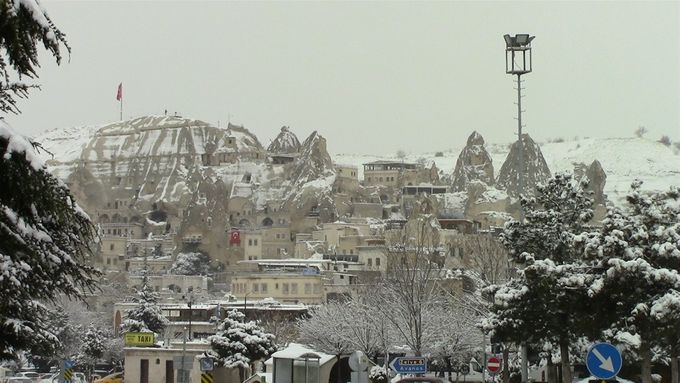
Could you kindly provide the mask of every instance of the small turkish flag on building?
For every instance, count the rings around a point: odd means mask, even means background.
[[[121,101],[123,97],[123,93],[122,82],[118,85],[117,91],[117,95],[116,97],[117,101]]]
[[[231,232],[230,237],[230,245],[236,244],[240,244],[240,232],[237,230],[235,230]]]

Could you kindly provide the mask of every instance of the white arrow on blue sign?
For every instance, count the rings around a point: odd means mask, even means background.
[[[586,357],[586,365],[590,373],[594,376],[601,379],[610,379],[616,377],[621,369],[622,365],[622,358],[621,354],[617,348],[611,344],[607,343],[595,343],[590,348]]]
[[[397,357],[390,363],[390,367],[396,372],[400,374],[408,373],[412,373],[416,374],[421,373],[427,373],[427,359],[423,357]]]

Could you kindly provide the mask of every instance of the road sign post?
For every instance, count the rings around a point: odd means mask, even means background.
[[[60,373],[60,382],[69,383],[73,382],[73,367],[75,366],[75,362],[70,360],[64,360],[63,362],[62,369]]]
[[[410,373],[414,374],[427,373],[427,359],[423,357],[398,357],[391,362],[389,366],[396,372],[400,374]]]
[[[502,364],[501,360],[497,357],[493,356],[487,359],[487,369],[490,374],[494,375],[500,373],[502,370]]]
[[[617,348],[611,344],[607,343],[595,343],[590,347],[586,357],[586,365],[589,372],[594,376],[598,378],[607,380],[616,377],[620,371],[622,366],[622,358],[621,354]]]
[[[214,382],[214,378],[213,377],[212,372],[204,371],[206,372],[202,372],[201,377],[201,383],[212,383]]]

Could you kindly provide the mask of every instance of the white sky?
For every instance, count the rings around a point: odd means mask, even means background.
[[[302,141],[314,129],[327,138],[330,152],[392,154],[401,148],[411,153],[449,149],[477,129],[489,142],[514,141],[516,106],[512,78],[505,74],[503,34],[528,33],[537,36],[533,43],[534,72],[526,76],[524,102],[526,131],[539,141],[551,138],[630,136],[639,125],[646,126],[653,140],[664,134],[680,142],[680,2],[372,2],[155,2],[42,1],[55,23],[65,32],[74,52],[60,67],[43,53],[39,82],[43,88],[19,103],[23,115],[7,117],[11,124],[28,135],[59,127],[102,124],[118,120],[119,106],[115,99],[117,83],[124,82],[124,117],[178,112],[184,116],[224,125],[228,117],[254,132],[266,147],[282,125],[289,125]]]

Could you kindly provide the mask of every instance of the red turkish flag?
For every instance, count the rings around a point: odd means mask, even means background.
[[[118,100],[116,101],[121,101],[123,97],[123,94],[122,81],[118,86],[116,99]]]
[[[233,244],[240,244],[240,232],[237,230],[235,230],[231,232],[230,239],[230,245]]]

